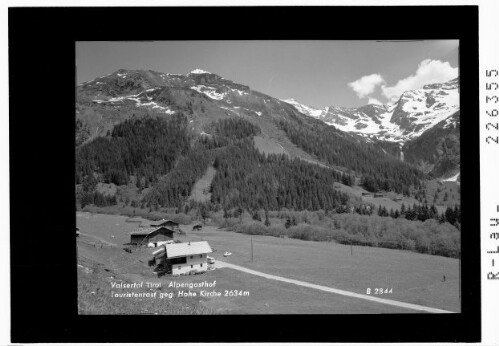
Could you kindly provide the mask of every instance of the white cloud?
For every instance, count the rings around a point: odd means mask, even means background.
[[[375,98],[373,98],[369,97],[368,102],[368,104],[382,105],[382,102]]]
[[[416,73],[398,81],[394,86],[388,86],[382,85],[381,87],[383,95],[384,96],[391,101],[396,101],[403,92],[420,88],[427,84],[446,82],[458,76],[458,68],[453,68],[448,62],[444,62],[437,60],[426,59],[419,64]]]
[[[372,74],[370,75],[364,76],[357,80],[348,84],[357,94],[358,97],[361,98],[365,97],[372,93],[376,87],[381,84],[385,83],[385,82],[381,75],[377,74]]]

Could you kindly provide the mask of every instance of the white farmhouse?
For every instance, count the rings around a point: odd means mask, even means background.
[[[198,242],[165,244],[161,248],[153,252],[154,259],[159,259],[160,264],[163,268],[163,270],[174,275],[179,275],[203,272],[207,271],[207,254],[212,252],[212,249],[206,241],[202,241]]]

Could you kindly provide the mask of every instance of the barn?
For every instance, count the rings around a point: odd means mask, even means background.
[[[130,244],[141,245],[147,245],[147,243],[154,242],[162,241],[173,240],[173,236],[174,232],[173,230],[167,227],[162,226],[162,227],[143,228],[134,232],[130,233],[131,238],[130,239]]]
[[[207,241],[201,241],[198,242],[166,244],[159,249],[153,252],[154,260],[158,259],[165,271],[174,275],[178,275],[203,272],[207,271],[207,255],[213,251]]]
[[[151,225],[151,227],[161,227],[163,226],[171,229],[174,231],[179,231],[179,223],[173,221],[168,219],[162,219],[156,223]]]

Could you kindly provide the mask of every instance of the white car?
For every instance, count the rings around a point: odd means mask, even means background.
[[[228,257],[228,256],[232,255],[232,253],[227,251],[224,253],[224,257]]]
[[[213,264],[215,263],[215,259],[213,257],[207,256],[207,261],[209,264]]]

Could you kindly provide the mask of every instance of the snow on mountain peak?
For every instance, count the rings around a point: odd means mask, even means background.
[[[194,69],[196,70],[192,70],[192,71],[188,73],[191,74],[210,74],[212,73],[201,69]]]
[[[388,141],[402,143],[419,136],[424,132],[442,121],[447,120],[446,125],[450,126],[456,121],[451,117],[459,108],[458,78],[446,82],[430,84],[418,89],[405,91],[396,102],[383,105],[371,104],[355,108],[350,108],[330,106],[320,110],[301,104],[294,99],[282,100],[292,105],[300,112],[318,119],[343,131],[352,132],[365,136],[371,136]]]
[[[307,115],[315,118],[319,118],[322,114],[322,110],[318,109],[302,104],[295,100],[296,99],[290,98],[292,99],[280,100],[282,101],[289,104],[293,106],[300,112]]]

